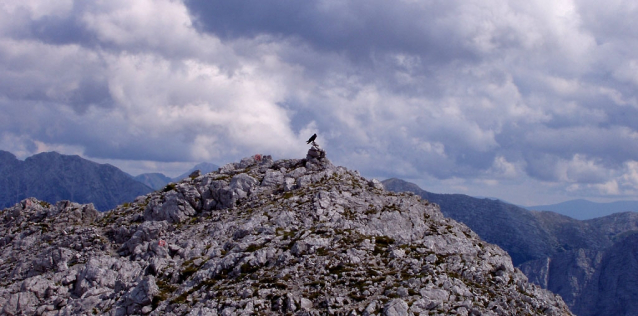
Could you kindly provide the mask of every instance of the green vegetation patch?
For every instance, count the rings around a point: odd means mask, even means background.
[[[174,183],[168,183],[170,184],[166,185],[162,191],[163,192],[168,192],[174,190],[175,190],[176,186],[176,184]]]
[[[325,256],[329,254],[329,252],[325,247],[321,247],[316,250],[316,254],[320,256]]]
[[[265,245],[255,244],[250,244],[245,250],[245,252],[254,252],[265,247]]]
[[[153,297],[152,302],[153,309],[157,308],[161,302],[166,300],[177,288],[176,286],[172,285],[171,284],[160,279],[156,279],[156,285],[157,285],[159,289],[159,293]]]
[[[256,272],[259,270],[259,266],[252,266],[252,265],[248,263],[244,263],[240,268],[241,273],[244,274],[251,274]]]
[[[375,239],[375,244],[380,246],[387,247],[391,244],[394,244],[395,242],[396,241],[392,238],[387,236],[376,236]]]
[[[202,260],[199,264],[195,264],[195,260],[200,259],[198,258],[193,258],[193,259],[186,261],[181,266],[185,267],[180,273],[180,282],[186,280],[196,273],[199,269],[207,260]]]
[[[330,274],[334,274],[341,275],[347,272],[350,272],[355,270],[343,264],[338,264],[338,265],[328,268],[328,272],[329,270]]]

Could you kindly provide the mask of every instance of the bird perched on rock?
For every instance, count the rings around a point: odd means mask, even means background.
[[[307,144],[309,144],[315,140],[317,136],[317,134],[313,134],[307,142]]]

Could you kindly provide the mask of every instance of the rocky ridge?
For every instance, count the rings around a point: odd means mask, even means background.
[[[537,315],[571,315],[561,298],[530,283],[501,248],[483,241],[466,226],[443,216],[438,207],[412,194],[385,192],[380,182],[363,178],[356,172],[332,165],[320,147],[312,147],[306,158],[273,161],[271,157],[258,155],[221,167],[218,171],[203,175],[195,173],[189,178],[138,198],[105,213],[97,212],[92,206],[62,201],[53,205],[30,198],[0,212],[0,306],[6,315],[150,314],[155,315],[221,315],[284,314],[307,315],[339,314],[346,315]]]

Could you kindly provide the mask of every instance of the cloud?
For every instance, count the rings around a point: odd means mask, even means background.
[[[32,0],[0,5],[0,115],[2,147],[25,153],[54,148],[108,161],[120,160],[140,171],[146,165],[155,168],[163,163],[211,160],[220,164],[259,152],[284,157],[304,157],[305,140],[315,132],[333,161],[372,176],[426,179],[470,191],[489,185],[497,192],[506,184],[546,194],[545,184],[564,194],[633,194],[632,167],[638,154],[636,145],[638,109],[635,51],[638,45],[632,13],[637,9],[628,1],[614,1],[608,5],[592,1],[533,2],[497,1],[328,1],[242,1],[160,0],[88,2],[67,0],[51,5],[45,1]]]
[[[298,39],[310,45],[313,49],[325,52],[345,53],[353,62],[372,62],[374,57],[369,53],[378,51],[382,53],[400,50],[426,57],[428,61],[436,62],[461,58],[466,59],[474,59],[473,53],[465,47],[464,43],[455,41],[454,28],[429,28],[436,23],[447,24],[453,7],[441,1],[430,2],[430,4],[404,1],[396,4],[382,1],[352,1],[346,2],[324,1],[276,1],[266,2],[253,0],[240,2],[212,1],[202,1],[194,0],[185,2],[192,15],[198,19],[196,25],[201,30],[213,33],[223,38],[231,39],[240,37],[253,38],[262,34],[280,37]]]
[[[320,60],[325,72],[314,73],[310,79],[330,92],[310,93],[305,102],[314,106],[318,123],[338,136],[343,147],[338,154],[346,161],[357,161],[382,175],[418,173],[444,179],[454,177],[496,177],[514,174],[514,165],[519,165],[521,171],[538,180],[571,183],[605,183],[611,172],[636,157],[634,142],[636,131],[631,119],[636,113],[635,92],[626,85],[634,83],[630,56],[600,45],[602,23],[591,24],[591,4],[580,2],[541,3],[489,2],[398,2],[389,7],[382,3],[357,2],[335,5],[330,1],[296,2],[276,1],[274,5],[191,1],[186,2],[200,31],[219,36],[227,41],[267,36],[302,44],[303,50],[288,49],[283,61],[300,61],[299,55],[333,54],[331,60]],[[624,67],[609,63],[610,54],[630,63]],[[608,82],[610,71],[623,82]],[[315,69],[310,62],[301,62],[303,69]],[[365,148],[353,150],[353,145],[363,143]]]
[[[184,7],[172,1],[143,1],[135,3],[123,2],[96,3],[94,7],[82,6],[83,11],[63,10],[55,12],[54,19],[73,20],[107,48],[103,49],[82,42],[38,41],[37,37],[3,38],[1,42],[3,77],[0,87],[3,97],[4,119],[10,123],[5,129],[15,134],[25,133],[26,126],[31,126],[29,133],[34,142],[66,142],[83,147],[85,155],[98,158],[139,159],[164,161],[205,160],[229,156],[249,150],[260,151],[273,150],[284,155],[299,154],[304,150],[297,144],[300,137],[289,128],[289,114],[276,104],[283,101],[284,89],[294,86],[296,68],[280,62],[267,45],[254,47],[266,54],[254,59],[235,55],[215,38],[199,34],[189,27],[189,18]],[[38,6],[14,8],[29,11],[28,17],[37,18],[34,23],[43,23],[52,19],[50,14],[40,12]],[[57,31],[69,31],[63,27]],[[50,120],[50,124],[38,124]]]

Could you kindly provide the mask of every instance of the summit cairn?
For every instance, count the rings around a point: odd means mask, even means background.
[[[306,157],[306,168],[313,170],[318,170],[328,168],[335,168],[332,164],[326,157],[326,151],[322,149],[319,145],[313,142],[313,146],[308,150]]]
[[[132,315],[424,315],[572,315],[561,298],[528,282],[520,270],[514,268],[510,258],[501,248],[485,242],[466,226],[443,216],[438,207],[412,194],[385,192],[378,181],[365,179],[356,172],[332,164],[319,146],[313,145],[305,159],[273,160],[271,156],[248,157],[207,174],[195,175],[102,213],[95,212],[91,206],[62,202],[53,205],[30,198],[0,212],[0,315],[67,315],[90,314]]]
[[[313,134],[306,143],[308,144],[312,143],[312,147],[308,151],[306,157],[306,168],[313,170],[318,170],[328,168],[335,168],[332,164],[326,157],[326,151],[321,148],[316,142],[317,134]]]

